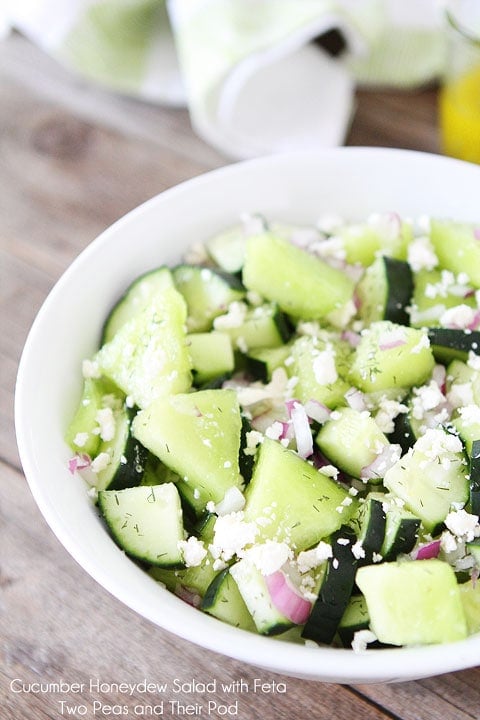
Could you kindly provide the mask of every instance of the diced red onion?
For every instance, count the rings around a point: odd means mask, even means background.
[[[81,454],[78,454],[69,459],[68,464],[68,468],[72,476],[76,471],[84,469],[91,465],[91,459],[89,455],[85,453]]]
[[[477,329],[480,322],[480,311],[476,311],[475,313],[472,321],[467,327],[468,330],[473,330]]]
[[[379,344],[379,349],[383,351],[393,349],[397,347],[400,347],[406,344],[405,340],[398,338],[399,339],[395,339],[388,341],[389,340],[381,341]]]
[[[350,330],[343,331],[341,336],[343,340],[346,340],[353,348],[357,347],[360,342],[361,338],[360,334]]]
[[[398,460],[401,454],[401,449],[399,445],[395,444],[387,444],[369,465],[362,468],[360,478],[364,480],[383,478],[386,473]]]
[[[290,412],[294,432],[297,448],[298,455],[304,459],[310,456],[313,452],[313,440],[308,417],[303,404],[296,402]]]
[[[438,386],[444,395],[446,391],[446,369],[444,365],[436,364],[433,369],[432,378]]]
[[[346,401],[350,408],[360,412],[366,410],[366,406],[365,397],[363,393],[359,389],[352,387],[346,392],[344,396]]]
[[[307,621],[311,611],[312,606],[310,602],[302,596],[298,590],[290,583],[288,579],[282,571],[279,570],[265,577],[266,584],[273,604],[279,612],[286,616],[292,622],[299,625],[303,624]]]
[[[183,586],[179,585],[175,588],[175,594],[181,599],[188,604],[196,608],[200,607],[201,603],[201,596],[197,593]]]
[[[304,407],[308,417],[316,422],[323,424],[325,422],[330,418],[331,411],[328,407],[318,401],[314,399],[309,399],[304,405]]]
[[[418,560],[424,560],[428,559],[437,558],[439,554],[441,545],[441,540],[436,540],[425,544],[421,546],[412,553],[413,559]]]

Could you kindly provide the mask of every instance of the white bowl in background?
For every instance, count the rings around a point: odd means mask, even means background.
[[[480,167],[438,156],[401,150],[362,148],[342,148],[321,152],[274,156],[235,164],[200,176],[165,192],[135,209],[106,230],[81,253],[51,291],[31,328],[20,363],[16,391],[16,431],[22,463],[34,497],[48,524],[68,551],[93,578],[125,604],[160,627],[216,652],[283,674],[314,680],[350,683],[405,681],[474,666],[480,661],[480,634],[452,644],[423,647],[373,650],[358,655],[349,649],[317,648],[283,642],[236,629],[190,607],[151,579],[114,544],[104,527],[80,477],[70,475],[66,464],[71,454],[63,439],[65,430],[78,401],[81,384],[81,360],[95,352],[105,315],[132,279],[144,271],[165,263],[177,263],[186,247],[236,222],[243,212],[262,212],[268,219],[301,224],[314,223],[321,215],[333,213],[352,220],[362,220],[372,212],[395,211],[404,216],[417,217],[424,214],[474,221],[480,220]]]

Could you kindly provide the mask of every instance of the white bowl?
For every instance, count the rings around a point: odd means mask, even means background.
[[[92,577],[121,601],[157,625],[209,649],[270,670],[313,680],[355,683],[402,681],[438,674],[476,665],[480,658],[480,634],[450,645],[376,650],[357,655],[350,650],[308,647],[257,636],[227,625],[195,610],[157,584],[118,549],[104,528],[80,478],[69,475],[67,464],[70,453],[63,440],[65,428],[79,398],[81,361],[96,349],[104,316],[130,281],[142,272],[163,263],[176,263],[185,247],[233,223],[244,211],[258,211],[271,219],[297,223],[312,223],[323,213],[334,213],[350,219],[362,219],[372,212],[393,210],[413,218],[425,214],[479,221],[480,167],[437,156],[398,150],[359,148],[345,148],[322,152],[269,157],[234,165],[203,175],[159,195],[123,217],[87,247],[60,279],[40,310],[29,335],[20,364],[16,396],[16,428],[21,459],[32,492],[46,520],[63,545]]]

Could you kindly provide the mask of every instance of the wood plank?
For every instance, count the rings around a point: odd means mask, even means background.
[[[342,687],[331,684],[320,685],[271,673],[206,651],[153,626],[117,601],[93,581],[66,553],[42,520],[22,476],[1,464],[0,505],[4,510],[0,532],[1,562],[0,566],[2,661],[0,668],[0,706],[8,710],[8,720],[23,720],[27,717],[61,717],[59,701],[63,700],[71,706],[85,703],[90,709],[95,700],[109,704],[125,705],[133,718],[135,705],[158,704],[163,698],[167,717],[170,701],[180,701],[205,708],[210,699],[220,703],[239,703],[238,716],[244,718],[297,718],[314,717],[319,720],[331,720],[333,706],[337,720],[380,720],[385,717],[379,709]],[[82,683],[86,686],[78,694],[70,690],[56,693],[12,692],[10,684],[16,677],[24,683]],[[145,679],[149,682],[167,683],[168,689],[162,694],[134,692],[133,696],[117,691],[113,684],[123,681],[138,683]],[[216,681],[216,692],[189,691],[176,692],[177,685],[193,681],[208,683]],[[272,682],[285,683],[286,693],[252,691],[255,677],[272,688]],[[249,688],[248,692],[226,692],[221,685],[242,680]],[[94,683],[97,679],[107,687],[97,689]]]
[[[371,685],[360,685],[355,688],[365,697],[370,699],[395,715],[399,715],[404,720],[448,720],[480,720],[480,668],[471,669],[408,683]]]

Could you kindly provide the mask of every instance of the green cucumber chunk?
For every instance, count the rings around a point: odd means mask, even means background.
[[[458,294],[459,285],[449,271],[433,269],[435,270],[420,270],[414,274],[414,288],[411,305],[410,316],[410,324],[415,327],[431,327],[440,325],[440,320],[446,310],[462,304],[471,307],[476,307],[476,300],[474,294],[464,296]],[[464,293],[468,292],[466,287]]]
[[[95,358],[101,371],[115,383],[140,408],[146,407],[156,398],[188,390],[191,384],[191,362],[187,347],[185,330],[186,308],[182,296],[172,287],[167,287],[160,296],[156,297],[149,305],[119,329],[111,341],[101,347]]]
[[[353,356],[350,378],[354,384],[364,392],[382,391],[392,388],[408,388],[421,385],[429,378],[435,363],[427,333],[422,330],[411,328],[385,321],[378,321],[362,332],[361,338]]]
[[[245,603],[236,583],[231,574],[229,569],[226,568],[215,576],[204,594],[201,605],[201,609],[213,616],[236,627],[251,631],[255,631],[256,627],[251,615]]]
[[[233,348],[245,354],[259,348],[275,348],[282,347],[289,337],[290,331],[285,317],[275,303],[269,303],[250,308],[244,303],[234,304],[236,311],[234,315],[230,312],[215,319],[214,324],[215,329],[223,332],[229,335]]]
[[[278,347],[258,348],[250,350],[245,358],[246,362],[246,372],[254,378],[266,383],[271,381],[274,370],[280,367],[285,367],[285,360],[289,357],[291,350],[290,345],[281,345]]]
[[[187,327],[190,332],[203,332],[211,329],[214,318],[223,313],[232,302],[240,300],[244,297],[245,291],[240,281],[237,277],[213,268],[190,265],[179,265],[172,270],[175,286],[184,298],[187,305]]]
[[[180,498],[174,483],[167,483],[159,486],[145,486],[129,488],[122,490],[104,490],[99,492],[98,501],[99,507],[113,537],[119,546],[131,557],[162,567],[178,566],[183,564],[183,559],[179,544],[184,536]]]
[[[106,395],[111,397],[111,387],[109,382],[102,378],[98,379],[87,377],[84,381],[81,397],[73,417],[66,431],[65,440],[73,452],[85,453],[93,457],[98,453],[101,442],[99,425],[98,420],[100,411],[106,407]]]
[[[407,262],[386,256],[380,256],[366,270],[356,289],[356,294],[360,304],[359,315],[366,325],[370,325],[373,321],[386,320],[403,325],[409,325],[409,315],[407,309],[410,305],[413,289],[413,273]]]
[[[421,523],[420,519],[401,505],[397,504],[395,497],[385,495],[384,506],[386,509],[386,517],[384,541],[380,550],[380,554],[385,561],[395,560],[399,554],[407,554],[412,551],[417,541],[420,529]]]
[[[298,378],[295,387],[295,395],[302,403],[313,399],[330,408],[345,404],[345,394],[350,388],[350,384],[343,378],[348,372],[348,364],[351,357],[351,349],[346,342],[338,340],[334,341],[329,339],[320,337],[302,336],[293,342],[291,350],[291,363],[288,367],[289,376]]]
[[[468,468],[460,438],[447,432],[442,428],[428,429],[422,437],[418,439],[413,447],[392,467],[386,473],[383,481],[386,488],[393,494],[405,502],[406,508],[419,518],[428,532],[432,531],[444,521],[451,508],[453,503],[463,506],[469,500],[469,489]]]
[[[365,599],[363,595],[352,595],[338,626],[337,631],[342,643],[345,648],[351,647],[354,636],[357,631],[365,630],[369,629],[370,620]]]
[[[445,562],[435,559],[418,561],[402,561],[365,566],[358,569],[356,576],[356,583],[366,599],[371,628],[381,642],[396,645],[430,644],[455,641],[465,638],[467,634],[467,625],[458,586],[453,569]]]
[[[348,519],[355,509],[355,503],[344,488],[315,468],[292,451],[283,447],[279,442],[265,438],[259,449],[251,481],[246,490],[245,521],[258,523],[260,537],[286,542],[298,551],[311,547],[336,530]]]
[[[406,259],[407,247],[413,236],[411,223],[399,220],[399,218],[386,215],[373,218],[371,222],[348,224],[340,228],[334,235],[340,239],[342,248],[345,254],[345,260],[350,264],[359,264],[365,266],[370,266],[379,254],[391,256],[402,260]]]
[[[282,310],[293,316],[308,319],[316,319],[324,317],[330,312],[343,306],[352,299],[354,286],[352,281],[342,272],[330,266],[287,241],[268,232],[248,239],[243,274],[243,281],[247,288],[255,291],[267,299],[277,303]]]
[[[240,443],[241,419],[237,396],[233,390],[204,390],[189,394],[182,393],[157,400],[138,414],[133,423],[134,436],[164,463],[183,478],[176,484],[182,495],[200,516],[209,501],[217,503],[223,500],[226,491],[232,487],[241,487],[242,481],[238,461]]]
[[[355,531],[356,535],[362,546],[365,555],[361,560],[361,564],[368,564],[372,562],[374,555],[380,554],[385,538],[386,528],[386,513],[384,505],[385,494],[376,492],[370,492],[360,502],[357,514],[351,519],[350,523]]]
[[[154,298],[162,293],[166,287],[173,287],[173,280],[171,272],[168,267],[164,266],[148,272],[142,275],[133,282],[127,289],[123,296],[116,304],[108,316],[103,328],[101,345],[112,340],[117,331],[128,321],[134,317],[146,307]]]
[[[431,219],[430,226],[430,239],[441,266],[456,274],[465,273],[476,288],[480,288],[480,245],[473,225],[449,220]]]
[[[211,381],[213,378],[230,373],[234,370],[235,363],[231,340],[228,334],[215,331],[205,333],[192,333],[187,336],[187,343],[192,365],[192,370],[195,384],[200,384]]]
[[[468,632],[469,635],[475,633],[480,632],[480,583],[470,580],[459,585],[460,596],[467,624]]]
[[[313,606],[311,614],[304,627],[302,637],[326,644],[330,644],[333,640],[351,597],[354,585],[357,561],[351,550],[357,539],[352,529],[344,525],[331,536],[332,556],[328,559],[327,568],[317,598]]]
[[[273,603],[264,577],[259,569],[249,559],[245,558],[240,560],[230,567],[229,572],[235,583],[252,618],[258,633],[265,635],[278,635],[295,625],[292,621],[275,608]]]
[[[315,439],[317,445],[321,451],[332,463],[345,472],[355,477],[368,479],[372,482],[379,482],[383,476],[381,462],[378,468],[378,477],[371,477],[372,473],[365,474],[370,466],[378,457],[383,450],[390,447],[395,450],[368,411],[358,411],[348,407],[342,407],[335,410],[331,415],[329,420],[322,426]],[[347,453],[346,448],[351,448]]]

